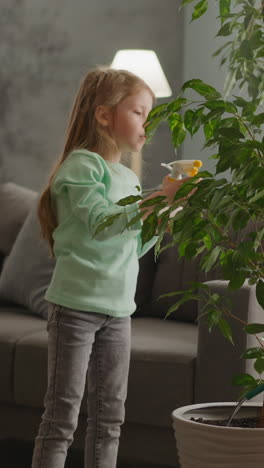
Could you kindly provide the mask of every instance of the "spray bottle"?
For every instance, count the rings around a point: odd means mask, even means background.
[[[165,164],[167,163],[161,163],[161,166],[167,168],[170,172],[169,180],[173,181],[182,179],[184,174],[190,177],[191,177],[195,176],[198,172],[200,167],[202,167],[202,161],[198,160],[178,160]]]
[[[178,160],[168,163],[161,163],[161,167],[162,166],[166,168],[171,172],[168,178],[169,181],[181,180],[185,174],[190,177],[195,176],[198,172],[200,167],[202,167],[202,161],[198,160]],[[176,213],[182,209],[180,206],[170,213],[170,218],[172,218]],[[161,213],[169,208],[165,208],[159,212]]]

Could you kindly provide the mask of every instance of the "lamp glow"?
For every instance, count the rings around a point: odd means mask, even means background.
[[[155,52],[151,50],[120,50],[116,53],[110,68],[127,70],[135,74],[144,80],[152,90],[157,98],[172,96],[172,91],[166,78],[157,56]]]

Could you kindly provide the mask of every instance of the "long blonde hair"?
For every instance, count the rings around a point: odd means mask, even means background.
[[[39,199],[38,208],[38,214],[43,238],[47,240],[49,245],[52,257],[54,256],[53,245],[53,232],[57,226],[56,211],[51,198],[51,185],[55,176],[64,160],[68,157],[73,150],[82,148],[95,151],[104,157],[105,154],[114,153],[117,149],[116,143],[109,132],[102,126],[99,125],[95,116],[96,108],[101,105],[107,106],[113,112],[119,103],[127,97],[142,89],[147,89],[150,93],[154,101],[154,95],[152,91],[144,81],[136,75],[124,70],[118,70],[102,67],[98,67],[88,73],[82,82],[74,102],[70,117],[66,134],[66,141],[61,155],[54,167],[50,175],[48,183],[41,194]]]

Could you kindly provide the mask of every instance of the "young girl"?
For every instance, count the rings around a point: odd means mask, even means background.
[[[132,171],[119,162],[123,151],[139,152],[145,143],[145,122],[153,104],[154,94],[144,81],[127,71],[98,68],[87,74],[77,95],[70,119],[64,151],[52,174],[48,185],[41,195],[39,203],[39,216],[44,238],[48,241],[52,253],[56,258],[56,264],[51,283],[45,296],[49,303],[48,330],[48,386],[44,402],[45,408],[34,449],[32,468],[64,468],[68,448],[72,442],[86,383],[88,388],[87,417],[87,429],[85,443],[85,468],[115,468],[116,464],[121,424],[123,423],[130,355],[130,317],[135,309],[134,297],[138,272],[138,259],[155,243],[156,237],[142,248],[140,233],[142,222],[126,227],[130,219],[141,209],[139,204],[122,207],[115,204],[119,199],[132,194],[138,194],[139,180]],[[110,227],[95,235],[96,228],[106,215],[123,213]],[[169,183],[165,176],[162,190],[156,194],[167,195],[168,204],[181,182]]]

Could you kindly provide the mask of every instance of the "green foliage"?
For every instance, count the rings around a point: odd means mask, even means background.
[[[159,105],[150,112],[146,129],[148,138],[152,138],[162,121],[169,125],[174,148],[180,147],[189,133],[193,137],[201,129],[204,136],[204,147],[209,148],[215,163],[215,174],[203,171],[185,182],[175,195],[170,207],[162,196],[145,203],[153,206],[153,212],[143,221],[142,238],[143,245],[156,233],[159,237],[155,250],[156,255],[164,249],[177,244],[180,256],[191,260],[198,257],[200,268],[207,273],[216,267],[228,282],[230,291],[240,289],[246,281],[256,286],[256,296],[260,307],[264,308],[264,141],[263,133],[264,119],[263,105],[264,99],[264,17],[263,2],[259,0],[215,0],[219,7],[219,29],[215,34],[226,41],[213,55],[220,58],[220,64],[226,63],[228,71],[225,82],[223,95],[212,86],[197,78],[191,79],[184,83],[178,96],[170,102]],[[174,293],[176,301],[167,314],[176,311],[185,301],[203,296],[205,304],[204,310],[210,331],[216,326],[227,340],[234,343],[229,318],[243,321],[232,314],[230,304],[216,294],[210,294],[203,284],[198,283],[183,291]],[[242,356],[246,359],[255,359],[254,368],[260,375],[260,381],[247,374],[241,374],[234,378],[234,383],[249,390],[261,383],[261,375],[264,371],[264,338],[257,336],[264,331],[264,324],[253,324],[241,323],[246,333],[256,335],[257,347],[248,349]],[[182,0],[181,7],[193,3],[192,22],[206,13],[209,1],[205,0]],[[171,242],[162,248],[162,240],[168,225],[171,233]],[[190,90],[198,95],[195,100],[187,97]],[[235,86],[239,90],[235,96],[231,94]],[[228,179],[220,175],[227,171]],[[129,197],[128,203],[136,201]],[[238,94],[243,89],[243,97]],[[108,222],[115,222],[112,217]]]
[[[140,195],[136,195],[136,196],[131,195],[131,196],[126,197],[122,199],[117,202],[117,205],[124,206],[132,204],[140,200],[142,200],[142,197]]]
[[[226,42],[214,53],[215,57],[221,56],[221,64],[226,63],[228,68],[223,97],[214,87],[197,78],[188,80],[182,87],[180,95],[171,102],[154,109],[150,115],[150,132],[157,128],[161,120],[168,122],[171,131],[173,144],[177,149],[183,142],[188,132],[192,137],[202,128],[204,136],[204,147],[210,148],[216,164],[215,175],[204,171],[185,183],[175,195],[173,204],[166,212],[159,215],[160,225],[154,216],[149,221],[159,233],[158,252],[170,214],[180,205],[183,209],[172,216],[169,222],[172,238],[170,245],[178,244],[179,254],[191,260],[198,256],[200,268],[206,272],[216,268],[221,269],[223,278],[228,280],[230,290],[236,290],[242,287],[246,280],[252,285],[256,285],[256,295],[260,306],[264,308],[264,142],[263,134],[264,114],[262,105],[264,100],[264,51],[263,14],[261,2],[253,0],[248,1],[218,0],[220,24],[217,36],[226,38]],[[231,315],[230,309],[218,295],[212,295],[200,285],[178,292],[178,299],[168,312],[168,314],[178,309],[185,301],[196,297],[198,287],[206,298],[205,312],[210,332],[216,326],[228,341],[233,342],[232,333],[228,319]],[[258,346],[248,350],[242,355],[246,359],[255,359],[254,369],[261,375],[264,370],[264,340],[258,339]],[[192,21],[205,14],[208,7],[208,1],[182,0],[181,7],[193,3]],[[234,378],[234,384],[243,386],[245,390],[253,389],[259,382],[247,373]],[[257,335],[264,332],[264,324],[244,324],[245,333]],[[245,89],[244,97],[234,95],[227,99],[235,85],[240,89]],[[186,94],[190,89],[197,93],[197,100],[190,100]],[[219,176],[226,171],[230,173],[230,181]],[[159,203],[155,213],[159,213]],[[199,178],[203,179],[197,184]]]

